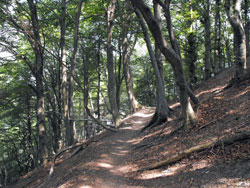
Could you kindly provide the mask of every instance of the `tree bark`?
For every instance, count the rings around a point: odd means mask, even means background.
[[[67,85],[67,77],[66,52],[65,38],[66,26],[66,0],[62,0],[61,10],[60,23],[61,30],[60,43],[60,48],[61,54],[60,59],[61,73],[62,77],[61,86],[62,99],[63,111],[62,118],[63,116],[64,126],[66,130],[68,126],[69,128],[69,119],[68,112],[68,108]]]
[[[143,131],[148,128],[151,127],[151,128],[155,126],[164,122],[168,121],[168,107],[165,95],[165,91],[162,79],[160,72],[155,55],[152,47],[151,44],[150,38],[145,23],[141,14],[137,8],[138,7],[133,7],[135,8],[135,12],[139,20],[139,22],[142,28],[144,36],[144,40],[145,40],[150,57],[151,63],[153,67],[156,78],[156,111],[153,117],[149,123],[149,124],[145,126],[142,130]]]
[[[34,40],[31,44],[35,54],[35,61],[36,65],[37,66],[33,67],[33,71],[35,74],[36,84],[35,93],[36,91],[37,102],[36,106],[37,110],[36,109],[37,120],[38,142],[38,151],[39,161],[40,165],[47,163],[48,155],[48,151],[46,135],[45,117],[44,100],[43,78],[43,72],[44,62],[43,55],[44,53],[43,48],[41,42],[39,27],[39,23],[36,6],[35,5],[33,1],[34,0],[28,0],[28,4],[30,12]]]
[[[179,45],[175,37],[174,31],[172,25],[170,10],[170,4],[171,0],[166,0],[165,3],[163,3],[159,0],[156,0],[160,5],[163,9],[165,13],[164,15],[166,19],[167,24],[167,28],[169,35],[171,45],[176,54],[180,57],[181,60],[181,54]],[[197,105],[199,102],[197,98],[195,96],[190,88],[186,82],[187,92],[193,103]],[[175,75],[175,72],[174,73]],[[176,75],[175,76],[176,78]],[[175,81],[176,83],[176,80]]]
[[[234,11],[232,14],[231,1],[232,0],[229,0],[225,2],[225,7],[228,18],[230,23],[232,27],[234,32],[235,54],[235,62],[236,66],[235,75],[234,81],[235,79],[236,83],[239,82],[241,75],[243,75],[244,71],[246,68],[246,39],[245,32],[241,19],[241,1],[239,0],[234,0],[233,3],[234,1],[233,8],[234,6]]]
[[[156,42],[162,53],[172,66],[173,70],[174,70],[175,78],[177,85],[180,91],[180,101],[182,109],[182,115],[185,119],[185,123],[192,122],[196,119],[196,117],[192,107],[188,99],[186,83],[182,66],[182,63],[180,58],[178,54],[171,48],[169,46],[164,38],[157,22],[152,14],[151,10],[150,9],[143,1],[144,0],[131,0],[132,4],[139,9],[141,13],[146,21],[153,36]]]
[[[98,82],[97,89],[98,87],[97,96],[97,119],[100,120],[100,100],[101,84],[101,66],[100,68],[101,64],[101,57],[100,46],[101,42],[99,39],[98,44],[97,59],[97,70],[98,78]]]
[[[133,43],[130,48],[129,45],[129,40],[128,36],[129,32],[129,28],[131,27],[131,22],[130,11],[129,13],[125,13],[125,15],[121,18],[124,23],[125,23],[123,29],[123,36],[122,49],[123,55],[122,53],[123,59],[123,69],[125,80],[127,91],[128,98],[130,109],[130,113],[133,113],[137,111],[139,103],[138,102],[135,97],[133,83],[133,79],[130,67],[130,58],[132,54],[134,48],[137,41],[137,37],[136,35]],[[127,3],[126,9],[129,10],[129,3]]]
[[[211,4],[211,0],[206,0],[204,20],[205,36],[205,72],[204,79],[205,81],[209,79],[211,76],[211,64],[210,60],[211,52],[211,42],[210,23],[210,14]]]
[[[250,21],[248,15],[248,11],[249,7],[248,0],[243,1],[245,2],[244,9],[245,21],[245,25],[244,30],[245,28],[246,42],[246,56],[248,57],[250,53],[249,40],[249,33]]]
[[[70,74],[69,85],[69,99],[68,103],[69,109],[69,124],[66,128],[66,142],[67,146],[69,146],[73,144],[75,139],[75,129],[74,110],[74,103],[73,99],[74,85],[74,78],[75,70],[76,58],[78,47],[78,42],[79,24],[79,19],[81,14],[81,10],[83,2],[83,0],[79,0],[78,6],[78,10],[76,14],[75,20],[74,37],[73,50],[71,58]]]
[[[120,125],[119,109],[118,108],[116,98],[115,78],[114,74],[114,70],[113,53],[111,41],[112,41],[112,35],[113,29],[116,4],[116,0],[111,0],[107,10],[107,59],[108,79],[108,94],[111,107],[112,116],[113,118],[114,124],[116,127]]]
[[[135,41],[133,45],[129,51],[128,48],[127,39],[128,41],[127,35],[124,39],[123,48],[124,46],[123,57],[123,61],[124,65],[123,66],[125,79],[127,90],[128,97],[130,106],[130,113],[133,113],[137,111],[139,103],[138,102],[135,97],[133,85],[133,80],[131,71],[130,66],[130,58],[135,45],[137,39],[135,39]]]

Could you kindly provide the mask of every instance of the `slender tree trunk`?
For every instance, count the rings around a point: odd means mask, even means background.
[[[239,0],[234,0],[233,3],[234,1],[233,8],[234,6],[234,11],[232,14],[231,1],[232,0],[228,0],[225,4],[226,12],[229,19],[229,21],[232,27],[234,32],[235,54],[235,62],[236,66],[235,75],[235,79],[236,83],[239,81],[241,76],[246,68],[246,39],[245,32],[241,19],[241,1]]]
[[[204,17],[205,36],[205,73],[204,80],[208,80],[211,76],[211,64],[210,60],[211,52],[211,41],[210,24],[210,14],[211,4],[211,0],[206,0],[206,9]]]
[[[62,116],[64,121],[64,126],[66,130],[68,129],[69,125],[68,106],[67,87],[67,74],[66,55],[66,48],[65,41],[66,23],[66,0],[62,0],[62,7],[60,19],[61,34],[60,41],[60,48],[61,54],[60,59],[62,80],[61,87],[62,98],[63,112]]]
[[[186,54],[185,61],[186,59],[186,64],[188,68],[189,85],[191,89],[195,83],[196,85],[197,79],[195,72],[196,69],[195,64],[195,63],[197,59],[196,46],[196,38],[194,29],[193,16],[193,4],[192,0],[190,0],[189,10],[190,12],[190,17],[187,21],[188,26],[190,31],[187,35],[186,49],[185,50]]]
[[[37,118],[38,143],[38,151],[39,161],[40,165],[47,163],[48,155],[48,151],[46,135],[45,116],[44,102],[43,77],[43,66],[44,62],[43,55],[43,50],[41,42],[40,34],[39,29],[39,24],[37,12],[36,7],[33,1],[34,0],[28,0],[28,4],[30,11],[32,26],[34,37],[34,43],[32,44],[35,55],[35,61],[36,65],[34,68],[36,83],[36,88],[35,88],[37,100],[36,108],[37,108],[36,112]]]
[[[167,102],[165,96],[165,92],[163,83],[162,79],[157,62],[153,49],[151,45],[150,37],[149,36],[146,25],[140,12],[137,8],[139,7],[135,6],[135,12],[139,20],[139,22],[142,28],[144,36],[144,40],[145,40],[150,57],[151,63],[153,67],[156,78],[156,96],[157,106],[156,111],[152,119],[147,126],[142,129],[143,130],[144,130],[149,127],[153,127],[164,122],[168,121],[168,107]]]
[[[214,75],[218,74],[218,54],[219,56],[218,47],[217,49],[218,45],[218,31],[219,25],[218,27],[220,14],[219,11],[220,11],[219,8],[219,1],[221,0],[216,0],[215,9],[216,13],[215,18],[215,26],[214,41],[214,57],[213,64],[212,66]]]
[[[231,53],[233,53],[231,51],[229,38],[229,34],[230,33],[226,32],[225,37],[226,47],[226,51],[227,59],[228,67],[231,67],[232,65],[232,57]],[[226,26],[226,30],[228,30],[228,26]],[[228,25],[227,23],[226,25]]]
[[[162,53],[165,57],[171,64],[173,68],[174,72],[176,76],[176,82],[179,88],[180,92],[180,101],[182,108],[182,114],[186,122],[192,121],[196,119],[195,114],[191,105],[188,99],[186,83],[182,66],[182,63],[180,58],[178,54],[171,48],[169,46],[164,38],[162,34],[162,32],[149,7],[145,4],[143,0],[131,0],[132,4],[139,9],[147,23],[152,34],[156,42]]]
[[[100,57],[101,59],[100,54],[101,56],[100,47],[100,39],[98,42],[97,60],[97,65],[98,63],[97,67],[98,81],[97,89],[98,87],[97,96],[97,117],[99,121],[100,119],[100,94],[101,90],[100,92],[101,86],[101,71],[100,73],[101,69],[100,67],[101,65],[101,61]]]
[[[221,71],[223,67],[222,62],[223,64],[222,60],[223,56],[221,46],[221,15],[220,11],[218,11],[218,39],[217,43],[218,59],[218,69],[219,73]],[[219,10],[222,7],[221,6],[221,1],[219,0],[218,5]]]
[[[116,99],[118,111],[119,111],[120,107],[120,90],[123,78],[121,77],[123,76],[122,71],[123,70],[122,65],[122,54],[123,53],[119,52],[119,58],[118,63],[115,60],[115,73],[116,77],[115,75],[116,79],[115,78],[116,82]],[[118,71],[117,69],[116,65],[117,66],[118,65]],[[115,57],[114,59],[116,59]]]
[[[133,43],[131,47],[129,49],[129,40],[128,36],[129,32],[129,28],[131,27],[131,16],[130,12],[126,13],[120,18],[124,21],[122,22],[125,23],[123,29],[123,36],[122,49],[123,55],[122,53],[123,59],[123,69],[125,80],[127,91],[128,99],[130,107],[130,113],[133,113],[137,111],[139,103],[138,102],[135,97],[133,85],[133,80],[131,71],[130,66],[130,58],[132,54],[134,48],[137,41],[137,34],[136,36]],[[126,10],[129,10],[130,6],[128,2],[127,5]]]
[[[76,14],[75,20],[74,37],[73,50],[71,58],[70,74],[69,85],[69,100],[68,104],[69,108],[69,126],[66,127],[66,143],[68,147],[74,143],[76,133],[74,115],[74,102],[73,100],[74,84],[75,66],[76,62],[76,58],[78,47],[78,42],[79,24],[79,19],[81,14],[81,10],[83,2],[83,0],[79,0],[78,6],[78,10]]]
[[[118,108],[117,101],[113,99],[116,99],[116,91],[115,84],[114,67],[113,56],[112,43],[111,45],[112,39],[112,35],[113,29],[116,4],[116,0],[111,0],[107,10],[107,59],[108,79],[108,94],[111,107],[112,116],[113,118],[114,124],[116,127],[120,125],[119,109]]]
[[[27,129],[28,133],[27,138],[28,147],[30,155],[31,161],[32,159],[31,164],[31,169],[35,169],[33,168],[38,165],[35,164],[37,163],[34,158],[34,152],[32,137],[32,124],[31,117],[32,119],[31,114],[31,103],[30,105],[31,96],[26,96],[27,113]]]
[[[155,42],[155,56],[157,63],[160,74],[162,80],[163,88],[164,86],[164,69],[162,61],[161,52],[159,48]],[[153,1],[154,15],[155,18],[158,23],[158,24],[160,28],[161,30],[162,28],[161,20],[161,16],[160,5],[155,1]]]
[[[248,11],[249,7],[248,0],[243,1],[245,2],[244,8],[245,22],[245,26],[244,30],[245,28],[246,42],[246,53],[247,57],[248,57],[250,53],[249,40],[249,33],[250,21],[248,15]]]
[[[133,80],[131,70],[129,64],[130,66],[130,58],[135,45],[137,39],[135,39],[133,46],[133,48],[132,46],[129,52],[128,47],[127,41],[128,43],[127,33],[125,39],[124,37],[123,48],[123,61],[124,65],[123,66],[125,79],[127,90],[128,97],[130,105],[130,112],[132,113],[136,112],[137,109],[139,104],[135,97],[133,86]]]

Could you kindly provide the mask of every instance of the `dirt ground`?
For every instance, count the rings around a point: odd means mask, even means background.
[[[8,187],[11,188],[102,188],[172,188],[196,188],[200,187],[204,188],[215,187],[227,188],[232,187],[250,187],[250,140],[244,140],[228,146],[213,147],[191,155],[175,163],[152,170],[139,170],[146,166],[165,159],[173,155],[193,146],[210,141],[233,135],[237,133],[250,130],[250,80],[244,81],[239,87],[225,88],[232,76],[233,71],[228,69],[198,87],[195,92],[200,101],[197,111],[198,121],[194,126],[189,126],[186,130],[182,130],[174,134],[171,134],[182,122],[179,118],[180,107],[178,103],[174,103],[171,107],[174,111],[170,114],[169,122],[161,125],[151,130],[139,133],[141,128],[147,124],[154,112],[154,108],[145,108],[138,112],[129,116],[123,120],[123,125],[118,132],[105,131],[101,134],[92,139],[88,146],[69,159],[69,155],[75,150],[66,151],[57,161],[55,170],[51,178],[48,175],[50,164],[35,170],[23,177],[14,185]]]

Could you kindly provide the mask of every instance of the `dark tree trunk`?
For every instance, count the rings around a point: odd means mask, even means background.
[[[37,10],[33,0],[28,0],[28,3],[30,11],[32,26],[34,38],[34,42],[32,44],[35,55],[35,61],[36,65],[37,66],[33,67],[33,71],[35,74],[36,84],[35,93],[36,91],[37,102],[36,106],[37,110],[36,109],[37,121],[38,143],[38,151],[39,161],[40,165],[47,163],[48,155],[48,151],[46,135],[45,116],[44,102],[43,77],[43,70],[44,62],[43,55],[44,53],[41,41],[39,29],[39,23],[38,19]]]
[[[248,16],[248,12],[249,8],[248,0],[243,1],[245,2],[244,8],[245,22],[245,26],[244,30],[245,28],[246,42],[246,53],[247,57],[248,57],[250,53],[249,40],[249,33],[250,21]]]
[[[220,12],[219,5],[220,0],[216,0],[215,9],[216,13],[215,16],[215,26],[214,43],[214,55],[213,64],[212,66],[214,75],[218,74],[219,71],[218,68],[219,65],[218,60],[219,53],[218,48],[218,35],[219,25],[220,19],[219,21],[220,16]]]
[[[197,60],[196,47],[195,36],[193,32],[191,32],[190,34],[189,32],[187,39],[186,58],[186,62],[188,69],[189,81],[189,85],[191,89],[195,83],[196,85],[197,79],[195,72],[195,61]]]
[[[211,52],[211,41],[210,24],[210,14],[211,4],[211,0],[206,0],[204,20],[205,34],[205,73],[204,80],[208,80],[211,76],[211,64],[210,60]]]
[[[32,122],[31,117],[32,119],[31,114],[31,103],[30,105],[31,96],[26,96],[27,113],[27,129],[28,133],[27,138],[28,147],[30,155],[31,161],[31,169],[34,169],[35,166],[37,166],[37,162],[35,160],[34,156],[34,152],[32,137]]]
[[[66,48],[65,41],[66,23],[66,0],[62,0],[62,7],[61,5],[62,10],[60,18],[61,35],[60,38],[60,49],[61,53],[60,60],[62,80],[61,83],[61,89],[62,99],[63,111],[62,118],[63,116],[64,125],[65,129],[68,129],[69,125],[68,103],[67,90],[67,74],[66,55]]]
[[[226,51],[227,59],[228,67],[231,67],[232,65],[232,58],[230,44],[228,33],[227,31],[225,38],[226,44]]]
[[[165,57],[171,64],[174,71],[176,77],[175,79],[180,91],[180,101],[182,108],[182,114],[185,120],[185,122],[187,122],[195,120],[195,114],[191,105],[188,99],[186,83],[186,81],[184,77],[184,74],[181,60],[178,54],[171,48],[169,46],[164,38],[162,34],[162,32],[149,7],[145,5],[144,1],[142,0],[131,0],[132,4],[139,9],[147,23],[152,34],[156,42],[162,53]]]
[[[151,44],[150,38],[145,23],[141,14],[137,8],[136,6],[135,8],[135,12],[138,18],[143,31],[144,37],[150,57],[151,63],[153,67],[156,78],[156,111],[152,119],[147,126],[145,126],[142,130],[142,131],[149,127],[153,127],[164,122],[168,121],[168,107],[165,95],[165,91],[162,79],[160,72],[155,55],[152,47]]]
[[[118,108],[117,101],[113,99],[116,99],[116,92],[115,83],[114,68],[113,55],[112,44],[111,44],[114,20],[116,3],[116,0],[111,0],[107,10],[107,59],[108,79],[108,94],[111,107],[112,116],[113,118],[114,124],[116,127],[120,125],[119,109]]]
[[[181,54],[180,50],[179,45],[175,37],[174,32],[172,25],[171,19],[170,8],[170,4],[171,0],[166,0],[165,3],[163,3],[159,0],[156,0],[161,6],[164,9],[166,21],[167,23],[167,28],[169,35],[170,40],[172,48],[179,57],[181,60]],[[195,96],[190,88],[186,83],[187,92],[193,103],[197,105],[199,101],[198,100]],[[176,74],[175,77],[176,79]],[[175,72],[174,73],[175,75]],[[176,83],[176,80],[175,81]]]

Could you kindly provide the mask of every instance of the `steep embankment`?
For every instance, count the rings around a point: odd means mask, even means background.
[[[175,163],[152,170],[138,171],[146,166],[150,165],[165,159],[193,146],[233,135],[245,131],[250,131],[250,80],[246,80],[238,87],[233,87],[228,89],[224,89],[232,76],[233,71],[229,69],[224,71],[217,76],[202,84],[195,92],[199,98],[200,104],[197,110],[198,121],[195,126],[178,132],[173,132],[182,122],[178,119],[180,108],[178,104],[172,104],[173,111],[170,117],[170,121],[151,130],[139,134],[139,130],[144,126],[153,114],[153,109],[144,109],[124,119],[124,125],[117,133],[109,132],[105,132],[91,140],[86,148],[69,158],[69,156],[74,150],[65,153],[57,161],[55,170],[52,176],[48,178],[49,165],[43,168],[37,169],[27,175],[12,187],[21,188],[38,187],[43,188],[47,187],[72,188],[120,188],[167,187],[250,187],[250,139],[236,142],[228,146],[211,147],[208,149],[193,154]]]

